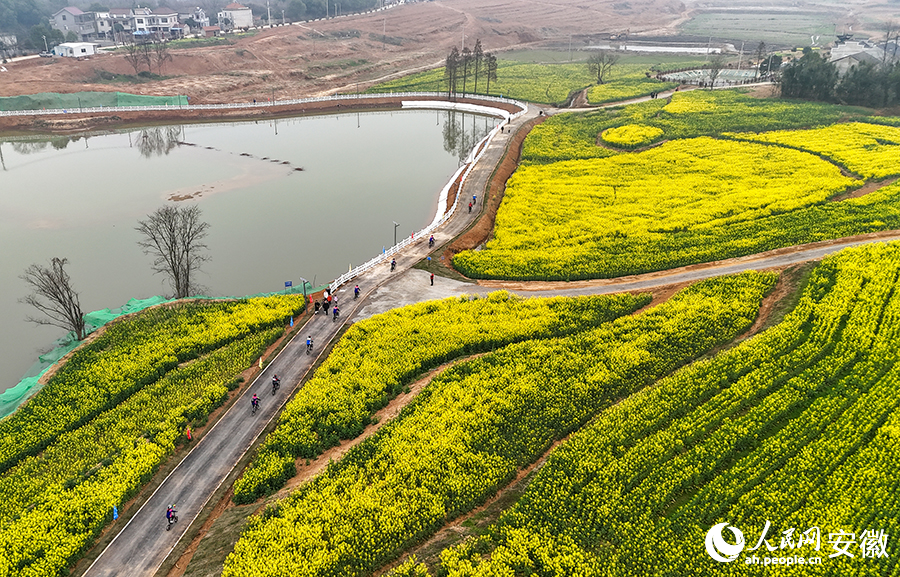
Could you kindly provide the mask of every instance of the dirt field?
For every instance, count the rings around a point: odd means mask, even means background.
[[[98,83],[100,71],[132,75],[136,73],[121,54],[101,54],[84,60],[35,58],[6,64],[7,72],[0,73],[0,97],[45,92],[118,91],[157,95],[183,94],[190,96],[192,104],[294,98],[354,91],[393,76],[441,64],[452,46],[459,46],[464,34],[469,47],[479,38],[487,51],[533,46],[548,41],[561,41],[570,35],[604,37],[630,29],[631,34],[667,26],[679,18],[685,6],[679,0],[586,0],[579,2],[516,0],[443,0],[402,5],[380,12],[266,29],[228,45],[172,50],[173,60],[162,68],[164,80],[141,83]],[[389,41],[382,43],[382,32]]]

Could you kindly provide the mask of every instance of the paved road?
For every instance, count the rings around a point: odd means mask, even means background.
[[[312,335],[320,350],[337,332],[341,325],[320,314],[313,317],[297,336],[261,374],[165,480],[85,573],[89,577],[125,575],[137,577],[152,577],[205,505],[269,422],[274,418],[313,364],[316,355],[305,355],[305,337]],[[427,272],[410,268],[429,253],[426,238],[397,255],[398,271],[391,273],[388,260],[357,278],[364,296],[358,302],[352,299],[353,282],[337,292],[343,320],[362,318],[405,304],[457,294],[490,292],[493,288],[436,277],[432,287]],[[663,275],[654,274],[609,281],[597,281],[587,286],[540,291],[517,291],[527,295],[593,294],[646,289],[657,286],[812,260],[842,249],[870,241],[855,241],[826,247],[815,247],[787,254],[736,259],[711,266]],[[480,203],[490,176],[506,147],[510,135],[507,131],[490,143],[482,160],[472,171],[461,194],[466,199],[477,193]],[[477,214],[460,211],[434,235],[439,245],[459,234],[474,220]],[[165,530],[165,508],[170,503],[178,503],[180,521],[170,532]],[[260,411],[251,417],[249,398],[256,392],[262,399]],[[272,373],[281,375],[282,389],[273,398],[270,385]],[[527,114],[513,122],[514,128],[535,117],[539,109],[530,108]],[[881,240],[900,240],[899,236]]]
[[[313,364],[316,355],[305,355],[305,338],[311,335],[319,350],[338,332],[341,324],[321,314],[312,317],[308,323],[246,390],[238,400],[207,433],[172,472],[86,571],[86,577],[110,577],[114,576],[147,577],[153,576],[209,500],[271,420],[275,417]],[[391,273],[389,261],[357,278],[363,294],[358,302],[352,299],[352,284],[337,291],[342,320],[351,318],[368,295],[381,285],[397,277],[429,253],[426,238],[397,255],[398,271]],[[484,190],[494,167],[501,157],[510,136],[509,132],[499,135],[489,144],[484,156],[468,177],[466,191],[469,198],[477,190]],[[434,236],[442,244],[466,228],[477,215],[460,209]],[[180,521],[166,532],[165,507],[173,503],[177,504]],[[250,399],[255,392],[261,398],[260,409],[254,416],[250,412]],[[536,108],[511,123],[515,128],[539,114]],[[275,396],[271,396],[271,377],[278,374],[283,385]]]
[[[540,283],[555,287],[542,290],[529,290],[520,288],[521,283],[491,282],[489,286],[440,277],[436,277],[432,287],[427,271],[414,269],[403,271],[393,282],[378,287],[365,301],[351,320],[357,321],[402,306],[429,300],[471,294],[484,294],[505,288],[505,284],[513,288],[504,289],[523,296],[574,296],[644,291],[663,286],[695,281],[752,270],[760,270],[790,265],[820,259],[843,249],[871,242],[883,242],[900,241],[900,233],[871,239],[840,242],[826,246],[814,245],[791,252],[781,254],[777,251],[746,257],[731,259],[708,265],[694,265],[660,273],[651,273],[614,279],[565,283]]]

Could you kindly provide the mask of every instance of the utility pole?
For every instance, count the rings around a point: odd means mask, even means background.
[[[744,41],[742,41],[739,57],[738,70],[742,69],[741,68],[742,60],[744,45]]]
[[[271,27],[271,13],[269,4],[269,0],[267,0],[267,15],[268,25],[270,29]]]
[[[42,35],[45,45],[45,52],[49,52],[49,50],[46,37],[45,35]]]

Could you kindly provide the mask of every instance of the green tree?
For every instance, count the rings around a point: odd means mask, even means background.
[[[89,12],[109,12],[109,7],[101,4],[98,2],[93,2],[88,9]]]
[[[303,19],[307,11],[307,5],[301,0],[290,0],[285,9],[284,15],[292,21],[298,21]]]
[[[68,42],[76,42],[80,41],[78,36],[75,32],[70,30],[66,33],[65,37],[65,41]]]
[[[758,75],[762,75],[764,76],[779,70],[783,61],[783,57],[777,54],[772,54],[760,62],[758,68]]]
[[[459,69],[461,64],[461,58],[458,49],[454,46],[445,61],[444,78],[447,85],[448,97],[452,94],[456,93]]]
[[[479,73],[483,67],[484,55],[483,48],[480,39],[478,39],[472,52],[472,56],[474,69],[474,85],[473,92],[477,94],[478,88],[478,83]]]
[[[487,84],[486,94],[490,94],[490,81],[497,81],[497,71],[498,67],[496,55],[488,52],[485,56],[485,73]]]
[[[835,87],[837,83],[838,73],[835,66],[807,47],[801,58],[794,61],[783,70],[780,82],[782,96],[824,101],[830,101],[834,100]]]
[[[470,66],[472,62],[472,52],[468,47],[464,47],[460,57],[460,66],[462,67],[463,89],[463,94],[467,93],[467,79],[469,71]]]
[[[27,48],[35,50],[44,50],[45,47],[44,40],[46,36],[47,48],[51,49],[55,46],[65,41],[65,39],[61,31],[50,27],[47,23],[31,26],[25,41],[21,43]]]

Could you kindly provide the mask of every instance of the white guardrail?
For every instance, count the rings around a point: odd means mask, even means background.
[[[266,108],[275,106],[298,105],[331,101],[348,101],[387,98],[446,98],[446,93],[440,92],[400,92],[396,93],[364,94],[350,94],[261,102],[185,105],[171,104],[150,106],[92,107],[78,107],[59,109],[0,111],[0,116],[18,116],[51,115],[85,113],[143,111],[212,110]],[[455,94],[454,99],[473,99],[491,102],[498,102],[512,104],[522,107],[526,106],[517,101],[502,97],[471,94]]]
[[[473,168],[487,150],[488,145],[504,124],[502,120],[480,141],[476,144],[463,164],[456,172],[441,192],[435,217],[431,224],[405,238],[379,255],[345,273],[333,281],[328,287],[333,293],[338,287],[377,265],[386,263],[388,259],[406,247],[427,237],[454,214],[459,204],[464,183]],[[527,105],[513,100],[491,97],[495,101],[513,104],[520,107],[520,111],[512,115],[504,110],[460,103],[434,101],[422,102],[403,102],[403,108],[423,108],[429,106],[434,108],[437,103],[442,109],[476,111],[500,116],[506,122],[516,119],[527,111]],[[448,211],[446,207],[449,191],[458,180],[456,199]]]

